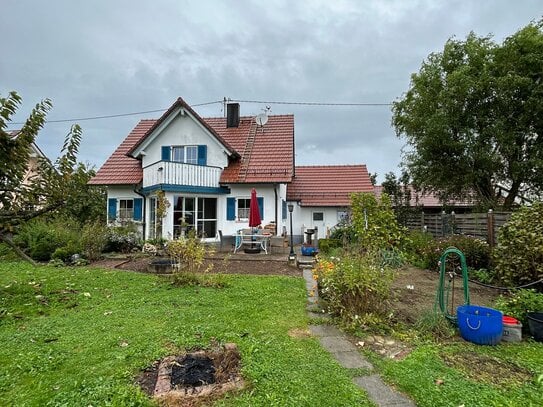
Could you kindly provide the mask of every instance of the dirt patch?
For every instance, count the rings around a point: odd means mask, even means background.
[[[206,350],[195,351],[178,355],[169,356],[153,363],[154,364],[141,372],[136,381],[145,393],[154,398],[162,406],[198,406],[209,403],[221,397],[227,392],[244,389],[245,384],[240,374],[240,354],[235,344],[225,344],[224,346]]]
[[[498,386],[504,386],[509,387],[523,384],[531,381],[532,377],[531,372],[516,365],[490,356],[478,354],[474,352],[463,352],[454,354],[442,353],[441,357],[447,366],[451,367],[460,371],[469,378],[476,381],[480,381],[492,384]]]
[[[410,325],[415,323],[424,313],[433,311],[437,292],[439,277],[439,273],[408,266],[398,270],[397,275],[393,283],[393,293],[391,305],[391,309],[394,313],[394,318],[396,322],[405,323]],[[494,301],[499,295],[499,291],[477,285],[473,283],[468,284],[471,305],[472,304],[487,306],[491,306]],[[456,277],[454,291],[455,305],[463,305],[463,291],[461,281],[461,277]]]
[[[206,259],[200,270],[206,270],[211,266],[211,273],[228,274],[272,275],[277,275],[297,277],[301,277],[303,273],[299,269],[289,266],[286,261],[263,259],[246,260],[228,258],[228,254],[226,257],[217,257]],[[138,258],[120,260],[102,260],[91,265],[98,267],[113,268],[130,271],[141,272],[148,272],[148,267],[153,258],[146,257]]]
[[[299,339],[309,338],[312,336],[310,331],[306,328],[294,328],[288,331],[288,335],[292,338]]]

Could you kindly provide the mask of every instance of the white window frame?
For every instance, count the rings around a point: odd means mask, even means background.
[[[117,217],[121,222],[126,221],[132,221],[134,218],[134,198],[118,198],[117,207],[117,211],[118,215]],[[126,205],[130,202],[131,204],[131,208],[126,207]],[[122,205],[123,201],[125,205],[124,209]],[[125,215],[130,214],[130,217]]]
[[[248,221],[249,217],[250,207],[250,197],[238,197],[236,200],[236,216],[239,221]],[[239,204],[241,200],[246,201],[246,207],[240,207],[240,205]]]
[[[180,145],[176,146],[171,146],[171,161],[189,164],[198,164],[198,145]]]

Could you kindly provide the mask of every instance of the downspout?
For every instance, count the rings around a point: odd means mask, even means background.
[[[278,184],[275,184],[274,188],[275,202],[275,218],[276,236],[277,236],[279,231],[278,218],[278,194],[277,190]]]
[[[144,242],[146,239],[146,221],[145,223],[146,215],[146,196],[138,190],[138,184],[136,184],[133,191],[137,194],[143,198],[142,217],[142,236]]]

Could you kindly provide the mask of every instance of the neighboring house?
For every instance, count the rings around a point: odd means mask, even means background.
[[[39,158],[46,158],[45,154],[41,150],[35,143],[32,143],[31,150],[27,167],[26,172],[22,181],[22,184],[28,186],[31,182],[32,178],[36,177],[38,175],[39,163]],[[14,139],[19,135],[20,130],[14,130],[7,133]]]
[[[448,212],[453,211],[457,213],[462,213],[471,212],[477,204],[474,200],[467,199],[463,200],[452,200],[445,202],[441,201],[435,193],[429,192],[424,193],[419,191],[417,192],[413,186],[409,184],[410,200],[410,207],[418,208],[425,213],[439,213],[445,210]],[[384,188],[380,185],[374,186],[374,193],[378,199],[381,195]]]
[[[275,225],[276,234],[289,233],[289,225],[287,199],[295,202],[294,218],[296,222],[295,234],[302,236],[302,227],[318,226],[322,232],[333,226],[349,204],[349,192],[372,189],[365,166],[294,167],[294,115],[271,115],[263,126],[257,123],[254,117],[240,117],[238,104],[228,104],[226,118],[202,118],[180,97],[158,120],[141,120],[99,170],[89,184],[108,186],[108,222],[115,225],[127,220],[137,222],[145,238],[163,237],[174,238],[191,229],[204,238],[215,239],[221,231],[224,236],[234,235],[237,231],[248,227],[249,202],[252,188],[256,188],[263,225]],[[159,191],[163,191],[170,205],[162,222],[156,217]]]
[[[318,238],[325,238],[328,234],[329,230],[348,215],[350,208],[350,195],[354,192],[373,192],[373,188],[366,165],[336,165],[334,166],[296,166],[295,177],[287,190],[287,200],[296,202],[293,212],[293,235],[303,236],[302,232],[308,229],[318,228]]]

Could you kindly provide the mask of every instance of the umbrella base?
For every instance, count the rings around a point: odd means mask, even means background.
[[[260,253],[261,249],[262,248],[258,245],[259,246],[249,247],[244,248],[244,252],[247,254],[256,254]]]

